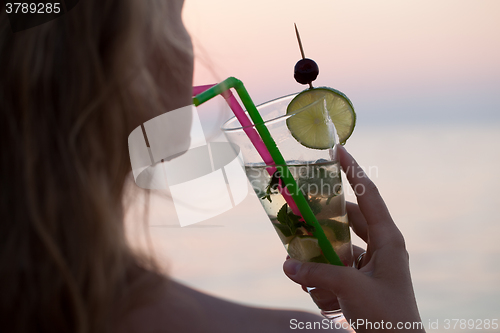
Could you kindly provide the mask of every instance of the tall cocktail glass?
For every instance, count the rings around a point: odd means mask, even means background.
[[[328,128],[329,149],[312,149],[300,142],[300,135],[289,130],[289,126],[299,117],[306,117],[311,108],[326,107],[323,100],[318,100],[287,116],[287,106],[297,94],[293,94],[256,106],[296,182],[300,191],[302,192],[330,243],[344,265],[353,266],[353,255],[339,163],[337,158],[335,126],[329,120],[325,109],[325,121]],[[290,204],[290,194],[281,182],[275,165],[266,165],[238,121],[234,116],[222,126],[222,130],[229,142],[238,146],[243,156],[246,174],[252,186],[276,231],[290,256],[301,261],[328,263],[313,233],[315,228],[304,221],[297,208]],[[322,309],[324,315],[331,318],[341,314],[338,308]]]

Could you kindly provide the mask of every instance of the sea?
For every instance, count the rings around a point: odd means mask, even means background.
[[[481,327],[488,332],[500,332],[500,329],[485,329],[486,320],[500,322],[500,121],[489,123],[408,123],[359,125],[345,146],[376,184],[388,207],[394,220],[405,237],[415,293],[423,323],[428,332],[471,332]],[[153,190],[148,197],[141,190],[131,190],[132,194],[126,221],[130,237],[137,248],[153,254],[170,277],[200,291],[235,302],[258,307],[296,309],[318,313],[317,309],[307,293],[283,274],[282,267],[286,252],[253,191],[232,209],[208,220],[184,228],[179,225],[174,205],[168,195]],[[363,241],[353,234],[353,244],[364,247]],[[346,190],[347,200],[355,202],[352,191]],[[143,210],[148,206],[148,214]]]

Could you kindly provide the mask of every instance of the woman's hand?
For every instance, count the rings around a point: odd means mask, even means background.
[[[367,243],[367,251],[358,269],[317,263],[302,263],[293,259],[286,260],[284,264],[285,275],[297,283],[306,286],[319,288],[312,295],[316,303],[324,309],[338,300],[345,317],[353,323],[369,322],[376,325],[379,329],[365,325],[355,327],[356,332],[380,331],[382,327],[396,329],[402,324],[404,329],[411,325],[414,331],[423,331],[412,285],[409,267],[409,259],[403,236],[393,221],[385,204],[376,187],[353,158],[344,148],[340,146],[339,153],[340,163],[357,197],[358,205],[348,202],[347,209],[350,223],[354,232]]]

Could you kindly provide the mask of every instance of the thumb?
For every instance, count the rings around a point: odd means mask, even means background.
[[[299,284],[310,287],[316,287],[332,291],[334,294],[338,295],[341,289],[352,283],[355,278],[354,275],[359,272],[355,269],[351,267],[337,266],[328,264],[305,262],[306,263],[293,259],[289,259],[284,262],[283,268],[284,272],[290,279]]]

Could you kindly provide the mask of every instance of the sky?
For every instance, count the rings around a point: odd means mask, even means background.
[[[231,75],[242,80],[257,104],[305,89],[293,80],[293,66],[301,58],[293,27],[294,22],[298,25],[306,56],[318,62],[320,73],[315,86],[329,86],[344,92],[353,102],[360,121],[366,123],[431,123],[470,122],[479,123],[500,122],[500,95],[496,92],[500,84],[500,19],[500,0],[380,0],[376,1],[360,0],[316,0],[312,1],[278,0],[231,1],[223,0],[186,0],[183,15],[184,21],[194,41],[196,58],[194,84],[216,83]]]

